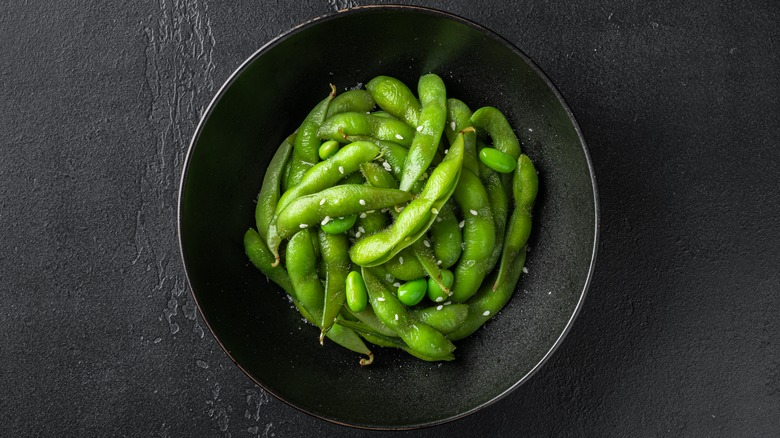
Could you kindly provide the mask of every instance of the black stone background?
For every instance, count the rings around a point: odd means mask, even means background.
[[[578,118],[592,154],[600,188],[602,231],[595,277],[582,312],[562,346],[536,376],[502,401],[465,419],[430,429],[398,433],[410,436],[780,436],[780,188],[778,183],[780,126],[780,5],[774,1],[506,1],[411,2],[454,12],[492,29],[524,50],[556,83]],[[271,398],[234,367],[205,328],[188,292],[178,252],[175,227],[177,191],[184,153],[202,110],[229,74],[262,44],[300,22],[364,1],[262,1],[164,0],[147,2],[105,1],[4,2],[0,7],[0,303],[0,436],[361,436],[390,434],[356,430],[323,422]]]

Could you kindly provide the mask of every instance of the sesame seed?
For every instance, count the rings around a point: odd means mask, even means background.
[[[454,292],[453,291],[449,291],[451,292],[448,292],[448,296],[453,296]]]
[[[370,210],[365,213],[373,213],[376,211],[374,210]]]
[[[344,170],[343,166],[339,166],[338,169],[338,171],[342,174],[346,173],[344,171]]]
[[[470,209],[470,213],[475,216],[479,215],[478,214],[478,212],[476,210],[472,209]]]
[[[442,264],[442,260],[437,260],[437,265],[441,265]]]
[[[463,221],[460,221],[458,225],[460,229],[464,228],[465,224],[465,220],[461,220]]]
[[[300,224],[300,228],[303,229],[307,228],[309,226],[306,224]]]
[[[451,121],[450,126],[451,130],[455,131],[456,129],[456,125],[455,121]]]
[[[443,305],[438,305],[436,308],[436,310],[441,310],[443,309]]]
[[[436,217],[436,222],[441,222],[442,220],[442,218],[440,217]]]
[[[522,271],[527,274],[528,272],[528,271],[527,267],[523,267]]]
[[[321,225],[325,225],[330,221],[330,217],[329,216],[325,216],[325,218],[321,221]]]
[[[423,243],[426,247],[430,248],[431,246],[430,242],[428,240],[424,240]]]
[[[403,140],[404,139],[402,135],[398,134],[396,134],[395,137],[396,138],[399,140]]]
[[[421,124],[420,126],[417,126],[416,130],[418,131],[416,132],[421,132],[423,128],[423,127]]]
[[[358,231],[355,235],[356,238],[359,238],[361,236],[361,232]]]
[[[439,303],[437,302],[442,302],[444,299],[444,297],[440,297],[442,296],[438,297],[437,297],[435,301],[435,302]]]
[[[360,199],[359,201],[360,205],[366,206],[364,205],[366,205],[366,201],[364,199]]]
[[[434,207],[431,210],[431,211],[434,215],[438,215],[439,211],[439,210]]]
[[[402,264],[404,263],[404,259],[403,257],[399,257],[399,263]]]
[[[453,303],[450,301],[446,301],[448,302],[444,302],[443,305],[446,306],[450,305]]]
[[[394,317],[397,322],[399,319],[399,315],[397,314],[395,314]]]
[[[485,316],[489,316],[491,312],[489,310],[485,310],[487,311],[484,311],[482,315]]]
[[[365,229],[361,226],[359,226],[358,229],[361,233],[365,233]]]
[[[444,153],[445,155],[448,154],[449,149],[445,149]]]
[[[396,283],[393,283],[393,286],[397,288],[401,286],[402,285],[398,282],[394,282]]]
[[[383,164],[384,169],[388,171],[392,171],[392,167],[389,163],[385,161]]]
[[[324,205],[326,201],[326,200],[324,197],[319,203],[320,206]]]
[[[382,302],[386,301],[385,300],[383,297],[379,297],[378,296],[377,301]]]
[[[365,219],[367,216],[367,214],[365,213],[361,213],[360,217],[361,219]]]

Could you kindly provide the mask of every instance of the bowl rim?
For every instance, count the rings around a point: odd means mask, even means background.
[[[188,287],[201,317],[217,343],[234,364],[252,381],[277,399],[299,411],[334,424],[365,430],[407,430],[418,429],[440,425],[466,417],[495,403],[504,398],[535,375],[559,347],[571,329],[582,308],[586,296],[594,275],[600,235],[600,210],[598,190],[594,166],[584,136],[572,111],[562,94],[548,76],[521,50],[510,41],[488,28],[453,13],[433,8],[409,5],[387,4],[389,5],[366,5],[342,9],[312,18],[293,27],[270,40],[245,59],[228,77],[215,94],[202,114],[187,148],[182,168],[177,205],[177,233],[179,252]],[[550,348],[534,367],[515,383],[489,400],[456,415],[425,423],[400,426],[373,426],[350,423],[313,412],[289,402],[280,394],[268,388],[238,362],[216,334],[210,323],[204,315],[196,293],[190,282],[190,277],[185,258],[182,240],[182,204],[185,184],[194,149],[199,140],[206,121],[226,92],[247,67],[265,53],[289,37],[320,23],[332,20],[347,15],[364,13],[381,10],[413,12],[436,16],[466,25],[480,32],[506,47],[524,60],[549,88],[562,106],[573,126],[585,157],[593,192],[594,212],[594,237],[590,263],[585,281],[574,309],[562,331]]]

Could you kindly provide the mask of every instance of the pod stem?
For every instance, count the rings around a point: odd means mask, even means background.
[[[373,353],[369,351],[367,355],[368,355],[368,359],[362,358],[360,359],[359,363],[361,366],[365,366],[369,365],[373,363],[374,357]]]

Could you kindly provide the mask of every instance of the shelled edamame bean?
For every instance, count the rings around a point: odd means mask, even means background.
[[[330,93],[312,109],[293,134],[282,140],[264,175],[255,213],[256,231],[250,228],[244,236],[245,251],[254,265],[289,294],[300,313],[317,328],[321,344],[324,338],[364,356],[359,364],[370,364],[375,356],[365,343],[384,348],[396,348],[425,361],[455,360],[453,341],[474,333],[509,301],[523,271],[538,183],[537,172],[503,112],[490,106],[471,111],[465,102],[449,96],[442,78],[430,72],[419,79],[417,97],[407,85],[395,78],[381,75],[366,83],[366,90],[352,90],[337,96],[333,84]]]

